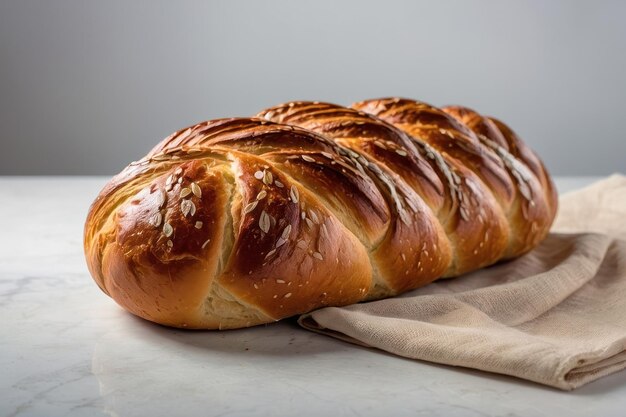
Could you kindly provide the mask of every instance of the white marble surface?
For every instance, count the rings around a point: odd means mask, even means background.
[[[174,330],[151,324],[127,314],[101,292],[89,277],[82,255],[82,225],[89,204],[104,183],[104,178],[4,178],[0,178],[0,216],[2,227],[0,247],[0,416],[255,416],[275,415],[296,416],[409,416],[622,416],[626,415],[626,372],[617,373],[570,393],[563,392],[504,376],[408,360],[373,350],[358,347],[300,329],[292,321],[244,330],[221,332],[197,332]],[[583,179],[560,179],[560,190],[576,188],[590,181]]]

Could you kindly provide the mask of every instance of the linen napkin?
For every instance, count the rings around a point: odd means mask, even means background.
[[[324,308],[300,317],[299,322],[304,328],[358,344],[381,349],[405,357],[511,375],[566,390],[571,390],[601,377],[626,368],[626,176],[614,175],[582,190],[564,195],[561,199],[559,213],[550,235],[534,250],[525,256],[453,279],[440,281],[398,297],[339,308]]]

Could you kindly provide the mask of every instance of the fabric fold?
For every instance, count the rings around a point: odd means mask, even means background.
[[[552,232],[535,250],[520,258],[450,280],[442,280],[398,297],[340,308],[324,308],[302,316],[298,321],[304,328],[364,346],[373,347],[410,358],[510,375],[567,390],[573,389],[601,377],[626,368],[626,177],[615,175],[587,188],[562,197],[560,210]]]

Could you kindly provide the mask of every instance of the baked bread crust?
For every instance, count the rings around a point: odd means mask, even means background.
[[[320,102],[292,102],[262,111],[257,117],[212,120],[178,131],[161,142],[141,160],[131,164],[107,184],[91,206],[85,226],[84,244],[88,268],[101,289],[127,310],[148,320],[175,327],[214,329],[236,328],[271,322],[325,306],[338,306],[395,295],[444,277],[452,277],[530,251],[547,233],[557,210],[556,190],[542,162],[505,124],[462,107],[437,108],[407,99],[379,99],[356,103],[350,108]]]

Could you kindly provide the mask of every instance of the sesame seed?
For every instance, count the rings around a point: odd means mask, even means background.
[[[319,219],[316,213],[312,210],[308,210],[309,217],[317,224],[319,224]]]
[[[327,152],[321,152],[322,155],[329,159],[333,159],[333,155]]]
[[[202,192],[200,187],[195,183],[191,183],[191,189],[193,193],[196,197],[201,198]]]
[[[256,207],[258,203],[258,199],[257,201],[255,201],[246,205],[243,211],[243,214],[247,214],[253,211]]]
[[[284,239],[288,239],[289,236],[292,228],[291,224],[288,224],[284,229],[281,236]]]
[[[273,297],[275,300],[278,296],[279,295],[274,295]]]
[[[292,186],[290,190],[290,196],[293,203],[298,203],[299,199],[299,193],[298,189],[294,186]]]
[[[287,241],[287,240],[281,237],[276,242],[275,247],[278,248],[285,244]]]
[[[180,208],[182,213],[185,217],[191,212],[193,203],[189,200],[185,200],[187,199],[181,201],[181,203]]]
[[[167,240],[167,246],[171,248],[172,246],[173,248],[173,244],[172,240]]]
[[[158,212],[154,214],[151,219],[150,222],[154,227],[159,227],[161,223],[162,219],[162,217],[161,213]]]
[[[177,182],[178,184],[182,184],[183,180],[183,177],[180,177]]]
[[[315,252],[311,255],[315,258],[319,260],[323,260],[323,257],[321,253],[319,252]]]
[[[259,287],[255,282],[253,285],[255,289],[259,289]]]
[[[169,175],[166,180],[165,184],[168,185],[170,185],[171,184],[173,180],[173,176],[171,175]]]
[[[159,190],[157,196],[157,207],[160,208],[162,207],[165,202],[166,198],[166,195],[164,191],[163,190]]]
[[[314,223],[308,218],[306,218],[304,219],[307,225],[310,229],[313,229],[314,227]]]
[[[264,190],[263,190],[259,192],[256,197],[256,200],[261,200],[267,196],[267,192]]]
[[[309,162],[315,162],[315,159],[307,155],[302,155],[301,157],[304,161]]]
[[[304,220],[306,216],[306,214],[303,210],[301,213],[301,219]]]
[[[399,155],[403,156],[407,156],[407,152],[404,150],[400,149],[396,149],[395,153],[396,152]]]
[[[275,254],[276,253],[276,249],[273,249],[271,250],[266,254],[265,259],[266,259]]]
[[[284,295],[284,298],[288,298],[291,297],[292,293],[288,293]]]
[[[270,225],[270,219],[268,214],[263,210],[260,216],[259,221],[259,226],[262,231],[266,233],[269,231]]]
[[[263,172],[259,171],[257,171],[254,173],[254,177],[259,180],[262,180],[264,176]]]
[[[283,188],[284,186],[284,184],[278,180],[275,180],[274,183],[278,188]]]
[[[196,221],[195,226],[196,229],[201,229],[203,225],[203,222],[201,221]]]
[[[284,280],[280,279],[276,279],[276,283],[280,284],[284,284],[285,282]]]
[[[378,147],[383,149],[387,149],[387,148],[384,144],[383,142],[377,141],[373,141],[374,145]]]
[[[186,188],[182,188],[180,192],[180,197],[183,198],[184,198],[191,194],[191,190],[189,188],[185,187]]]
[[[163,232],[166,237],[170,237],[173,233],[174,231],[173,227],[168,223],[165,223],[163,226]]]
[[[202,245],[203,250],[208,244],[211,240],[212,239],[207,239]]]
[[[183,169],[180,167],[175,170],[174,175],[178,176],[182,174],[183,173]]]
[[[269,185],[271,185],[273,181],[273,177],[271,172],[267,171],[265,171],[263,179],[264,184]]]

